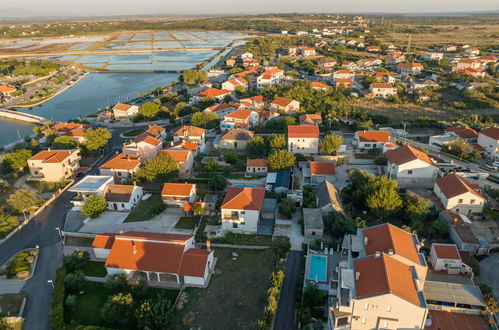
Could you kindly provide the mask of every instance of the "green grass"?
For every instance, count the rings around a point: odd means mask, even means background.
[[[198,219],[195,217],[180,217],[174,228],[179,229],[189,229],[193,230],[198,222]]]
[[[146,221],[152,218],[158,214],[157,209],[157,204],[162,202],[160,194],[153,194],[150,198],[146,200],[141,200],[138,204],[130,213],[125,220],[125,222],[135,222]]]
[[[87,276],[100,277],[105,277],[107,274],[106,269],[104,266],[105,262],[93,261],[89,261],[86,266],[82,268],[83,273]]]
[[[39,191],[41,194],[49,192],[54,192],[65,187],[69,182],[69,181],[54,182],[34,181],[28,181],[27,179],[26,183]]]
[[[7,214],[0,214],[0,239],[4,238],[13,230],[19,225],[19,223],[16,216],[12,216]]]
[[[124,133],[123,132],[123,136],[130,137],[134,137],[138,135],[139,135],[144,132],[144,130],[140,128],[136,128],[138,129],[135,129],[128,131]]]
[[[30,252],[32,251],[22,251],[24,252],[19,252],[15,257],[10,263],[6,270],[6,274],[8,278],[12,278],[16,276],[16,274],[22,271],[31,271],[31,265],[27,260],[26,262],[26,258],[30,256],[35,256]]]

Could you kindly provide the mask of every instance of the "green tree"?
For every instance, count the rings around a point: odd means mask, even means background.
[[[160,110],[159,108],[159,105],[153,102],[146,102],[140,106],[139,113],[145,117],[150,118],[156,117]]]
[[[218,122],[218,117],[215,113],[211,112],[197,112],[192,115],[191,120],[191,124],[194,126],[202,127],[206,128],[208,126],[212,126],[217,124]]]
[[[81,270],[77,270],[66,275],[64,281],[66,289],[69,293],[71,293],[75,294],[80,292],[83,288],[86,282],[85,275]]]
[[[468,153],[469,148],[470,150],[470,145],[469,143],[465,141],[460,139],[457,139],[450,142],[442,147],[443,151],[446,151],[451,153],[461,158],[465,158]]]
[[[70,136],[57,136],[52,143],[52,147],[56,149],[73,149],[78,145],[77,141]]]
[[[371,76],[365,76],[361,82],[361,83],[364,88],[369,88],[372,83],[376,83],[377,81],[377,79],[375,77]]]
[[[266,149],[266,145],[264,139],[260,136],[256,136],[249,138],[247,141],[246,150],[250,156],[261,156],[265,155]]]
[[[367,205],[375,215],[381,218],[389,217],[395,213],[402,205],[402,200],[399,195],[397,182],[384,176],[379,177],[371,177],[370,183],[372,191],[367,198]]]
[[[177,163],[169,154],[163,153],[155,157],[148,159],[141,168],[137,171],[136,176],[143,180],[154,181],[156,182],[161,181],[165,181],[169,179],[178,175],[178,167]]]
[[[172,301],[164,294],[158,294],[155,298],[144,300],[135,313],[139,329],[156,330],[166,329],[170,328],[174,313]]]
[[[217,161],[213,159],[210,159],[204,166],[205,171],[210,172],[214,172],[218,171],[219,167],[219,165]]]
[[[18,223],[17,217],[9,215],[10,214],[0,213],[0,239],[2,239],[6,237],[8,233],[10,233],[14,228],[18,226],[19,222]]]
[[[268,161],[269,167],[273,170],[288,169],[294,166],[296,162],[296,157],[292,154],[290,153],[286,150],[274,150],[268,157]]]
[[[185,71],[184,71],[180,77],[180,81],[181,81],[188,85],[193,85],[197,82],[200,81],[204,81],[207,77],[207,73],[202,70],[190,69]]]
[[[106,210],[107,204],[106,200],[104,197],[97,195],[92,195],[84,199],[83,204],[80,210],[81,213],[85,216],[91,218],[95,218],[97,217]]]
[[[19,190],[10,195],[7,201],[7,203],[12,210],[13,211],[18,214],[23,214],[23,212],[27,212],[29,214],[33,213],[39,207],[45,202],[36,196],[35,193],[29,190],[23,190]]]
[[[230,69],[229,73],[232,75],[238,73],[242,72],[244,70],[241,68],[238,67]]]
[[[269,147],[273,149],[285,149],[287,145],[287,143],[286,139],[284,135],[276,135],[274,134],[270,136],[268,140]]]
[[[341,135],[333,134],[326,134],[320,144],[320,152],[323,153],[328,154],[332,154],[336,153],[336,152],[343,143],[343,138]]]
[[[85,147],[90,151],[94,151],[102,148],[107,145],[108,141],[112,136],[111,132],[105,128],[97,128],[95,129],[89,130],[84,134],[85,140]]]
[[[228,182],[225,176],[221,175],[216,175],[216,176],[211,179],[213,180],[210,180],[210,188],[215,191],[223,191],[227,185],[228,183]]]
[[[105,283],[104,285],[107,292],[112,295],[118,294],[118,293],[126,291],[128,287],[128,281],[125,274],[118,274],[118,275],[114,275],[109,278]]]
[[[4,155],[3,162],[3,167],[4,171],[8,172],[17,171],[22,171],[27,165],[27,160],[33,156],[32,151],[27,149],[18,149]]]
[[[104,305],[101,310],[101,316],[108,324],[113,325],[124,325],[129,321],[131,313],[133,312],[133,298],[131,294],[118,293],[118,294],[109,297],[107,302]]]
[[[82,268],[87,264],[90,259],[90,256],[88,252],[83,250],[76,250],[71,254],[67,255],[63,257],[63,264],[65,268],[66,268],[68,272],[73,272]]]

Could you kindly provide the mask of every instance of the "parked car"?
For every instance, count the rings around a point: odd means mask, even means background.
[[[484,167],[489,170],[493,171],[497,171],[498,169],[498,167],[494,165],[488,164],[484,164]]]

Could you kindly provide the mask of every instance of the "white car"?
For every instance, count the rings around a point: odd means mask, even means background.
[[[493,171],[497,171],[498,169],[498,167],[494,165],[488,164],[484,164],[484,167],[489,170]]]

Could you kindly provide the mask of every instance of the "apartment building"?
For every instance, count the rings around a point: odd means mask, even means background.
[[[61,150],[52,150],[48,149],[40,152],[28,159],[28,165],[30,172],[29,180],[52,182],[57,182],[68,179],[73,177],[80,166],[79,161],[81,158],[77,149]]]

